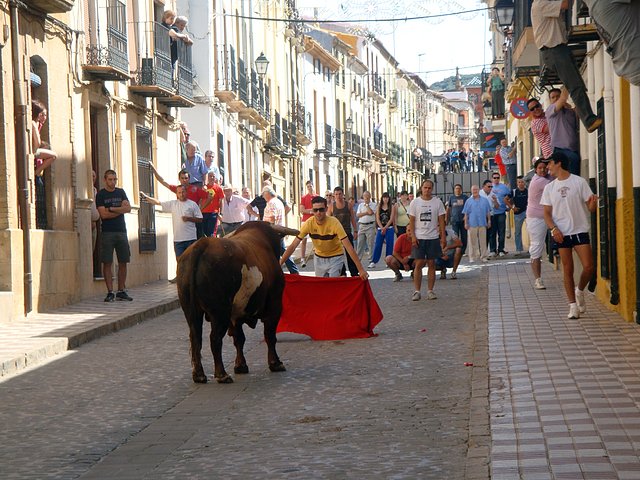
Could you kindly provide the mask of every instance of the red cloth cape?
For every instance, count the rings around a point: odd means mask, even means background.
[[[333,340],[357,338],[366,338],[377,335],[372,331],[384,316],[373,295],[369,282],[356,277],[322,278],[297,275],[285,275],[286,282],[283,297],[283,310],[276,332],[290,332],[308,335],[314,340]]]

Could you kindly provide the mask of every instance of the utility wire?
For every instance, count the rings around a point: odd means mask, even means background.
[[[427,15],[397,18],[369,19],[330,20],[309,19],[287,18],[256,17],[252,16],[227,13],[225,16],[230,17],[249,20],[253,20],[277,22],[282,22],[302,24],[320,24],[363,23],[405,22],[409,21],[430,19],[450,16],[454,16],[471,13],[488,11],[491,7],[483,7],[475,9],[432,15]]]

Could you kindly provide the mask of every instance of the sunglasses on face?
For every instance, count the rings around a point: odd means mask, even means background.
[[[537,104],[530,107],[530,109],[531,111],[535,110],[542,107],[541,106],[540,104],[539,104]]]
[[[491,178],[495,179],[500,179],[500,177],[498,176],[495,176]]]
[[[325,207],[322,207],[318,208],[312,208],[313,212],[319,212],[321,213],[326,211],[326,208]]]

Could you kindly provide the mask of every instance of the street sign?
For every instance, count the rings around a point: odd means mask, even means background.
[[[527,106],[527,98],[520,97],[513,100],[510,105],[510,111],[513,116],[518,119],[522,119],[526,118],[529,114],[529,110]]]

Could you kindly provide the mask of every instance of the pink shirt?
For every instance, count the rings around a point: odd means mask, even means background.
[[[540,202],[545,186],[551,182],[550,176],[542,177],[536,174],[531,181],[528,188],[528,205],[526,215],[529,218],[544,218],[544,208],[540,203]]]

